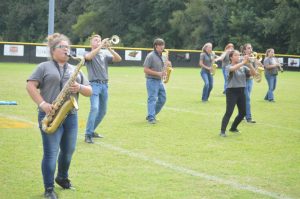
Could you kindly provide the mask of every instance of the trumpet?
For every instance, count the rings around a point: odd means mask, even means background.
[[[257,52],[252,52],[249,57],[250,62],[254,62],[257,61],[261,62],[263,58],[261,54],[260,56]]]
[[[119,36],[115,35],[113,35],[108,41],[109,44],[111,45],[115,45],[119,43],[120,41],[120,40]]]

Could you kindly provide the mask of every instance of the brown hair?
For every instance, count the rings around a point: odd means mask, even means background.
[[[226,50],[231,47],[234,48],[234,45],[232,43],[228,43],[225,47],[224,51],[225,50]]]
[[[153,45],[154,49],[157,45],[165,45],[165,41],[161,38],[156,38],[153,43]]]
[[[62,34],[58,33],[54,33],[54,34],[48,36],[47,39],[48,42],[47,42],[50,52],[51,58],[53,58],[53,52],[56,46],[62,41],[67,41],[70,46],[71,43],[68,37]]]
[[[240,50],[242,54],[245,54],[246,47],[249,45],[252,46],[251,43],[247,43],[245,44],[241,46],[240,45]]]
[[[237,50],[233,50],[229,52],[229,56],[230,62],[231,64],[231,59],[234,53],[239,53],[239,54],[241,53]]]

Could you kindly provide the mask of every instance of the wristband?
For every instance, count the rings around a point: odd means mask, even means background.
[[[82,89],[82,85],[80,83],[79,91],[83,90]]]
[[[39,104],[40,109],[42,105],[46,103],[47,102],[43,101]]]

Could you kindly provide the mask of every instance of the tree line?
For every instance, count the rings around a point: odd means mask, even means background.
[[[232,42],[237,47],[245,43],[251,43],[255,51],[264,53],[267,48],[274,48],[276,53],[289,54],[300,54],[300,0],[253,0],[249,1],[243,0],[83,0],[55,0],[55,32],[59,32],[68,36],[74,44],[88,44],[88,39],[91,34],[97,33],[104,37],[109,37],[116,34],[121,38],[120,46],[133,47],[152,47],[153,38],[160,37],[166,40],[167,48],[188,49],[201,49],[206,42],[211,42],[216,50],[222,50],[227,43]],[[0,40],[5,41],[28,42],[44,42],[48,32],[48,0],[7,0],[0,3]]]

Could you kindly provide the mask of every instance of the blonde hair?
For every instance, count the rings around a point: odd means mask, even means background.
[[[52,59],[53,57],[53,52],[56,46],[62,41],[66,41],[70,45],[71,43],[68,37],[62,34],[58,33],[54,33],[54,34],[48,36],[47,39],[47,43],[50,50],[50,54]]]
[[[98,34],[94,34],[90,36],[90,41],[91,43],[92,39],[96,38],[96,37],[101,39],[101,36]]]
[[[202,51],[207,53],[206,49],[209,45],[210,46],[212,47],[212,43],[208,42],[209,43],[204,44],[203,48],[202,46]]]
[[[274,52],[274,49],[272,48],[270,48],[266,50],[265,57],[268,57],[270,52],[273,50]]]

